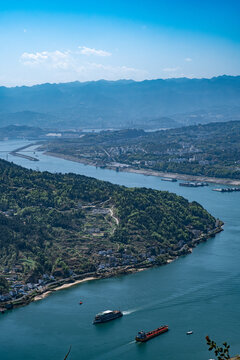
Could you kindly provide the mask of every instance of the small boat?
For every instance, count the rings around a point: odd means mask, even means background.
[[[160,180],[164,181],[175,182],[177,182],[177,179],[173,178],[163,178]]]
[[[165,325],[154,330],[149,332],[139,331],[135,339],[136,341],[141,342],[145,342],[163,333],[168,331],[168,327],[169,326]]]
[[[84,303],[81,301],[78,303],[81,305]]]
[[[187,331],[186,335],[190,335],[193,334],[193,331]]]

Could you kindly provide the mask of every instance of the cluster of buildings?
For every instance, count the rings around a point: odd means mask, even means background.
[[[123,146],[116,146],[108,148],[107,150],[112,157],[117,157],[125,154],[142,153],[147,153],[147,152],[142,146],[136,145],[127,145]]]
[[[97,253],[101,256],[100,257],[101,261],[97,268],[97,271],[103,271],[108,270],[115,267],[121,266],[125,266],[137,264],[142,262],[145,261],[148,263],[154,263],[156,259],[156,256],[154,256],[149,253],[142,253],[135,256],[134,255],[125,253],[126,252],[120,253],[114,253],[113,250],[109,249],[110,250],[102,250]]]
[[[201,150],[187,143],[183,143],[180,148],[169,148],[163,151],[158,150],[149,152],[142,146],[136,145],[130,145],[111,147],[107,149],[106,153],[100,151],[94,156],[101,160],[108,153],[111,160],[114,160],[114,162],[110,164],[119,167],[125,167],[130,166],[126,164],[122,164],[118,163],[116,159],[125,161],[129,164],[137,166],[141,165],[145,166],[150,167],[154,166],[159,160],[158,159],[146,160],[134,160],[128,161],[128,154],[147,154],[152,155],[156,158],[157,157],[167,156],[166,161],[174,163],[187,163],[196,162],[202,165],[208,165],[214,162],[211,160],[204,159],[201,153]]]
[[[0,295],[0,302],[6,302],[21,298],[22,297],[31,293],[35,290],[38,291],[42,291],[46,285],[50,283],[50,282],[54,282],[55,280],[54,276],[46,274],[45,273],[41,279],[40,279],[35,283],[29,282],[25,284],[20,277],[16,272],[20,272],[21,271],[20,266],[16,265],[10,272],[10,275],[8,269],[4,269],[4,274],[6,277],[6,280],[8,280],[10,289],[7,293],[1,294]],[[6,276],[6,272],[7,273],[11,276]]]

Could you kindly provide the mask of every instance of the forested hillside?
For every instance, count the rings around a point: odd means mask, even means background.
[[[83,176],[72,174],[54,174],[29,170],[1,160],[0,167],[0,269],[2,276],[1,281],[2,289],[7,289],[6,279],[10,276],[13,282],[12,274],[17,272],[18,280],[23,283],[36,281],[44,275],[59,278],[64,278],[74,273],[78,274],[94,271],[107,271],[124,266],[135,266],[164,263],[179,254],[187,253],[189,248],[201,234],[206,237],[209,232],[215,228],[215,219],[196,202],[189,203],[185,198],[169,193],[143,188],[126,188]]]

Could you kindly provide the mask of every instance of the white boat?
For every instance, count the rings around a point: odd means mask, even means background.
[[[193,331],[187,331],[186,335],[190,335],[193,334]]]

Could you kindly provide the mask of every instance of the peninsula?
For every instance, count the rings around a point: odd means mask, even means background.
[[[209,214],[199,203],[186,201],[183,197],[166,192],[143,188],[128,188],[87,177],[73,174],[54,174],[29,170],[5,161],[0,160],[0,244],[1,248],[0,259],[0,305],[2,310],[23,305],[46,294],[50,291],[61,289],[64,284],[72,284],[87,279],[106,277],[137,271],[144,268],[166,264],[181,255],[188,254],[195,245],[222,230],[222,223]]]

